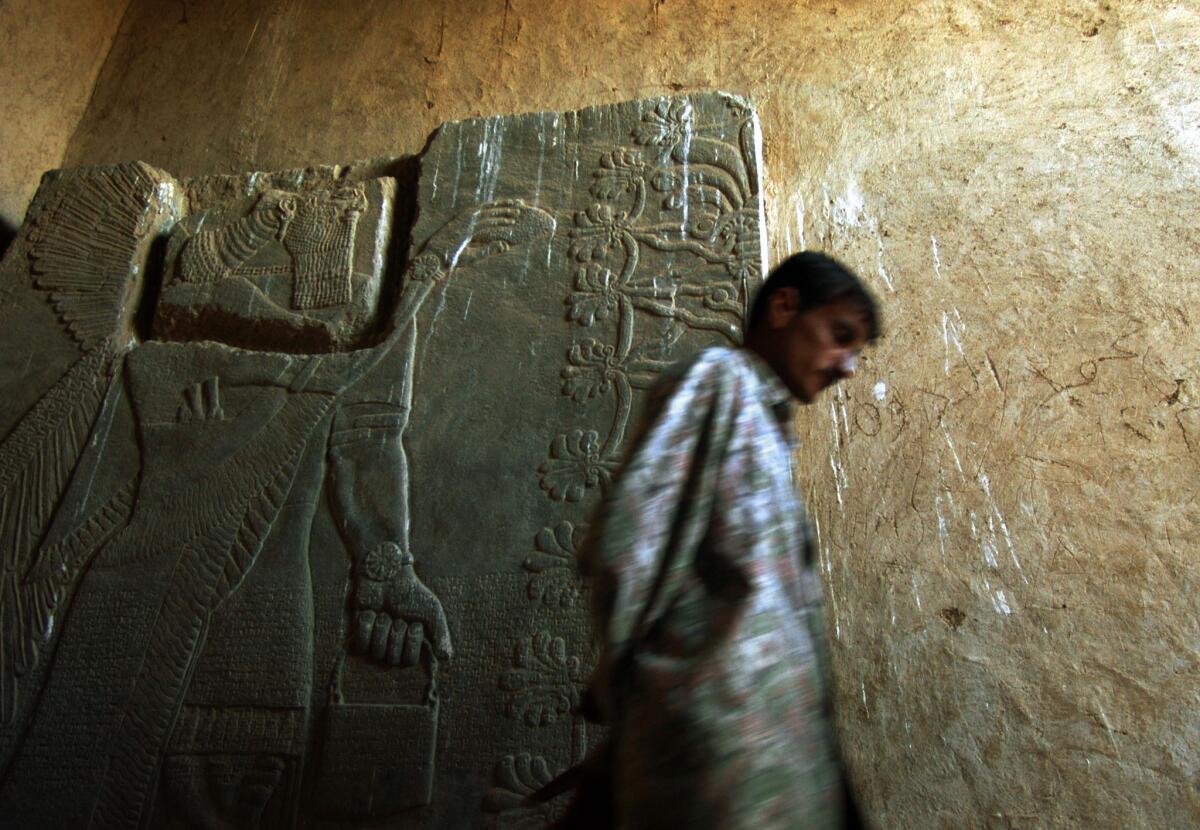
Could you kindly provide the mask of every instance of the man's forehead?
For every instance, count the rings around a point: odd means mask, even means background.
[[[818,307],[814,311],[832,322],[839,322],[860,329],[865,339],[869,331],[870,323],[868,312],[861,305],[848,298],[840,298],[828,304]]]

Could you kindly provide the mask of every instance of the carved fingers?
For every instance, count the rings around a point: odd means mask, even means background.
[[[355,620],[356,635],[352,640],[352,648],[355,653],[364,654],[368,649],[373,637],[375,622],[378,612],[368,609],[358,611]]]
[[[426,643],[423,624],[418,620],[410,621],[401,616],[393,616],[385,611],[360,610],[356,616],[355,631],[351,644],[352,653],[363,655],[375,662],[388,666],[405,667],[417,665],[420,659],[421,649]]]
[[[418,662],[423,641],[422,627],[419,622],[409,623],[403,619],[383,612],[368,611],[359,612],[356,638],[353,643],[353,651],[381,664],[392,666],[412,666]]]
[[[399,576],[393,584],[389,599],[394,612],[405,615],[410,621],[410,626],[418,626],[418,636],[425,638],[427,630],[431,636],[430,647],[436,657],[448,660],[452,655],[452,647],[444,610],[440,601],[432,591],[422,583],[415,573],[410,557],[402,566]]]
[[[449,269],[479,259],[506,251],[514,246],[551,236],[555,228],[555,221],[549,213],[516,199],[492,201],[459,214],[431,239],[427,249],[441,255]]]
[[[368,647],[371,657],[377,661],[383,661],[386,656],[393,627],[393,621],[388,614],[377,614],[375,618]],[[397,628],[403,625],[403,621],[397,620]]]
[[[452,655],[449,630],[441,603],[433,592],[419,580],[413,568],[411,554],[403,553],[395,543],[384,543],[369,553],[362,561],[354,600],[355,614],[350,646],[353,653],[361,654],[378,663],[393,666],[413,666],[419,662],[422,648],[427,646],[438,659],[449,659]]]
[[[555,221],[547,212],[518,200],[499,200],[484,205],[474,215],[472,245],[503,245],[502,251],[512,245],[547,238],[554,232]]]
[[[514,241],[515,231],[521,221],[522,209],[513,203],[497,202],[485,206],[476,212],[470,226],[471,230],[470,245],[475,248],[492,247],[497,250],[504,250]]]
[[[401,656],[403,665],[414,665],[419,659],[420,651],[423,644],[423,626],[419,621],[415,621],[408,625],[408,630]]]

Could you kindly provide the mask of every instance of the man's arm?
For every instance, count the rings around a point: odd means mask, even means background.
[[[643,649],[694,573],[696,555],[708,531],[718,485],[718,472],[736,409],[728,368],[710,355],[697,360],[680,379],[661,388],[652,404],[652,412],[609,496],[580,564],[592,581],[594,624],[605,646],[591,688],[607,715],[623,694],[623,664],[634,651]],[[672,650],[672,642],[650,644]]]

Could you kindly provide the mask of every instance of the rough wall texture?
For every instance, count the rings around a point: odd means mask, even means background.
[[[4,244],[22,219],[43,171],[60,166],[71,135],[84,113],[97,78],[129,0],[12,0],[0,4],[0,77],[4,78],[6,93],[0,123],[0,227]]]
[[[841,722],[850,764],[873,815],[887,827],[1176,827],[1193,825],[1200,814],[1200,736],[1194,715],[1200,693],[1196,478],[1200,415],[1196,394],[1195,186],[1200,175],[1200,12],[1189,4],[1162,2],[657,2],[548,5],[521,0],[443,4],[187,3],[181,9],[138,0],[128,13],[91,105],[67,153],[68,164],[139,158],[185,175],[417,151],[440,121],[478,114],[555,110],[705,86],[749,93],[760,108],[766,145],[766,192],[774,255],[804,246],[831,250],[859,268],[883,297],[889,332],[842,394],[804,413],[801,477],[820,527],[832,598]]]

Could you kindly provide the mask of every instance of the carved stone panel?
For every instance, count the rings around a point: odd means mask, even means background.
[[[406,162],[176,181],[141,164],[51,176],[2,267],[3,354],[0,507],[4,568],[0,594],[0,814],[27,827],[540,826],[557,807],[530,808],[525,798],[578,759],[600,738],[575,711],[593,659],[586,604],[574,561],[590,512],[618,466],[645,390],[666,365],[705,345],[738,340],[748,294],[761,275],[763,244],[756,119],[740,98],[712,94],[444,125],[420,158],[418,184],[405,190],[388,175]],[[408,252],[396,245],[411,229],[396,221],[416,208]]]

